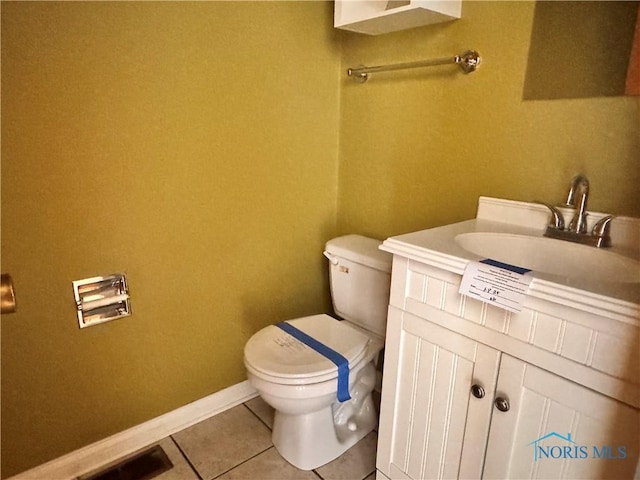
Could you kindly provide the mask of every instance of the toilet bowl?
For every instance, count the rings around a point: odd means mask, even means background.
[[[298,364],[300,356],[292,355],[281,370],[265,373],[265,365],[270,361],[260,356],[265,354],[261,339],[250,341],[245,350],[245,362],[250,383],[254,386],[264,401],[273,407],[275,411],[272,440],[277,450],[289,463],[303,470],[311,470],[332,461],[371,431],[377,423],[377,414],[371,395],[376,383],[376,369],[373,361],[383,346],[383,341],[354,331],[366,339],[363,351],[355,355],[356,360],[349,364],[349,392],[351,399],[344,402],[337,402],[337,370],[327,373],[327,364],[312,349],[302,353],[311,356],[318,356],[318,365],[315,371],[307,364]],[[297,326],[307,321],[319,324],[326,323],[334,324],[341,333],[351,333],[352,327],[326,315],[319,315],[290,321]],[[274,337],[288,335],[274,330]],[[275,348],[288,349],[274,342]],[[301,366],[300,370],[296,372],[296,366]]]
[[[275,447],[288,462],[303,470],[311,470],[334,460],[375,428],[377,421],[377,412],[372,399],[372,392],[377,383],[378,372],[375,365],[384,344],[384,331],[390,279],[390,258],[377,249],[379,241],[358,236],[347,236],[329,241],[325,254],[331,261],[332,293],[337,285],[346,286],[345,279],[335,278],[334,274],[352,275],[348,282],[366,286],[360,289],[349,287],[350,295],[342,295],[342,299],[352,298],[335,310],[349,314],[355,307],[360,312],[366,312],[365,318],[352,317],[361,321],[339,320],[323,313],[286,321],[293,327],[341,356],[344,362],[348,362],[348,380],[341,378],[336,363],[316,349],[275,325],[267,326],[253,335],[245,345],[244,358],[248,378],[265,402],[275,409],[272,440]],[[347,253],[355,249],[358,263],[343,259],[346,247]],[[335,264],[332,252],[336,250],[341,255]],[[344,390],[347,385],[347,397],[345,401]],[[368,302],[363,310],[362,301]]]

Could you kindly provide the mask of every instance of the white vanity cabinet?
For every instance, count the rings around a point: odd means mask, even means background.
[[[382,408],[379,435],[380,441],[377,456],[378,468],[390,478],[477,478],[481,475],[484,456],[484,444],[472,440],[488,436],[494,383],[499,361],[499,352],[461,335],[390,306],[384,371]],[[472,384],[484,388],[484,401],[474,398],[471,393]]]
[[[637,476],[637,470],[640,418],[636,409],[559,376],[507,355],[502,355],[496,390],[497,397],[506,399],[509,409],[504,412],[495,409],[492,417],[484,469],[484,478],[518,479],[531,478],[551,479],[560,478],[630,479]],[[573,433],[571,442],[554,435],[548,438],[542,451],[536,449],[535,440],[553,431],[566,438],[568,433]]]
[[[396,479],[475,478],[551,479],[560,478],[640,478],[638,459],[640,431],[640,366],[638,353],[640,327],[634,310],[585,308],[577,298],[565,304],[556,304],[552,294],[528,296],[522,313],[508,312],[458,293],[465,261],[421,248],[428,236],[419,233],[387,240],[382,248],[394,254],[385,354],[377,460],[378,478]]]

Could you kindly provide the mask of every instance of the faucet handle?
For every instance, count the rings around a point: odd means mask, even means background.
[[[610,215],[602,218],[595,224],[592,230],[592,235],[601,239],[599,242],[601,247],[607,247],[611,246],[610,231],[611,226],[611,222],[615,216]]]
[[[553,206],[543,202],[535,202],[541,204],[545,206],[550,210],[551,216],[548,223],[548,227],[559,230],[563,230],[565,225],[564,218],[562,214],[559,209]]]

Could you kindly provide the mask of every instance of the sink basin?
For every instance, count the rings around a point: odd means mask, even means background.
[[[550,238],[500,233],[473,232],[460,234],[455,237],[456,243],[465,250],[479,256],[530,269],[534,271],[566,278],[592,278],[605,282],[628,283],[640,283],[640,262],[613,252],[588,246]]]

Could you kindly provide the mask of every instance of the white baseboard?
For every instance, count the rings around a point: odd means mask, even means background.
[[[257,396],[257,392],[248,381],[244,381],[136,426],[94,443],[12,477],[8,480],[28,480],[54,479],[58,480],[73,479],[80,475],[110,463],[175,433]]]

